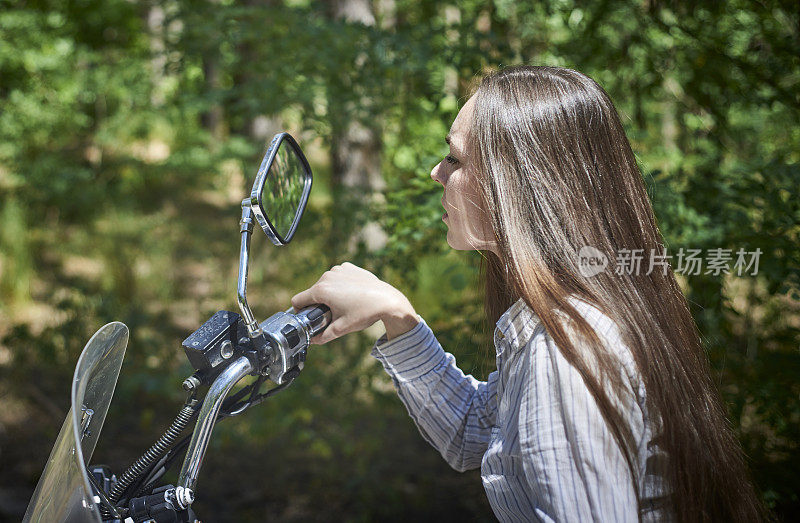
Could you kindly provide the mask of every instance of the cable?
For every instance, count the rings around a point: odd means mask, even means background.
[[[254,390],[249,399],[241,405],[232,405],[237,408],[234,411],[220,412],[220,417],[231,417],[239,415],[249,408],[259,404],[271,396],[287,388],[294,381],[294,377],[288,381],[264,393],[256,395],[257,390]]]
[[[131,495],[123,499],[119,505],[123,505],[133,498],[138,497],[150,491],[162,476],[166,473],[189,444],[192,435],[187,435],[165,452],[159,455],[161,459],[151,462],[140,474],[135,483],[124,487]],[[230,417],[238,416],[249,408],[259,404],[271,396],[287,388],[294,380],[294,378],[264,393],[257,394],[266,379],[262,375],[251,384],[243,388],[224,402],[223,407],[218,414],[216,421]],[[249,397],[245,402],[240,401],[249,393]]]
[[[240,393],[250,391],[250,396],[246,402],[240,404],[238,400],[246,394],[237,395],[234,401],[231,402],[227,408],[220,409],[222,414],[223,412],[224,417],[233,417],[239,415],[252,405],[250,404],[256,396],[266,378],[264,376],[259,376],[250,386],[243,389]]]
[[[149,468],[143,471],[137,481],[126,488],[126,493],[130,493],[130,495],[121,497],[121,502],[126,502],[148,490],[169,468],[174,461],[176,454],[176,450],[178,452],[187,446],[190,436],[187,436],[176,444],[157,461],[149,466]],[[249,393],[252,397],[253,393],[258,390],[255,387],[263,382],[263,378],[260,378],[226,399],[217,420],[227,417],[226,415],[228,410]]]
[[[169,451],[171,447],[189,423],[196,413],[195,405],[197,404],[196,400],[190,400],[184,405],[175,419],[167,430],[152,447],[126,470],[115,484],[108,497],[112,503],[116,503],[129,486],[153,466],[163,454]],[[104,509],[104,517],[112,515]]]

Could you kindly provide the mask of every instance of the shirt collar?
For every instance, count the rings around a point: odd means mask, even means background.
[[[518,347],[524,345],[531,336],[540,322],[539,318],[527,304],[523,298],[520,298],[499,318],[496,324],[495,337],[495,344],[499,355],[501,351],[501,345],[506,345],[497,343],[498,339],[504,339],[511,347]]]

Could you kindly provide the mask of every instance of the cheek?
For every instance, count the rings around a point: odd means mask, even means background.
[[[470,217],[476,216],[482,214],[482,210],[485,206],[481,204],[482,200],[476,182],[468,177],[459,172],[458,175],[454,175],[451,179],[447,187],[448,195],[452,194],[453,203],[457,205],[461,209]],[[450,200],[450,195],[447,199]]]

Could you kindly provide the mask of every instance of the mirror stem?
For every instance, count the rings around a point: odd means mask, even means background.
[[[249,260],[250,241],[253,228],[253,215],[249,199],[245,199],[242,203],[242,216],[240,222],[241,242],[238,281],[238,290],[237,297],[239,307],[250,337],[255,338],[261,334],[261,329],[258,322],[255,318],[247,302],[246,292],[247,284]]]

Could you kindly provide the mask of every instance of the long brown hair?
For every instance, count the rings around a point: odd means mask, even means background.
[[[673,511],[679,521],[757,521],[764,518],[763,508],[748,477],[743,452],[727,420],[724,407],[714,384],[695,324],[671,268],[656,267],[648,273],[650,254],[663,252],[662,240],[636,161],[615,108],[605,91],[590,78],[573,70],[551,67],[517,66],[485,76],[474,94],[476,103],[468,149],[491,219],[500,255],[486,254],[486,310],[492,322],[520,296],[538,316],[565,358],[580,372],[626,459],[638,498],[640,481],[632,432],[611,398],[623,394],[618,362],[567,298],[573,295],[592,304],[616,322],[625,345],[629,348],[643,380],[651,419],[658,420],[658,444],[668,453],[660,471],[668,486]],[[588,277],[579,270],[579,251],[590,245],[613,260],[622,249],[642,249],[641,271],[617,271],[612,268]],[[583,341],[575,344],[574,333]]]

